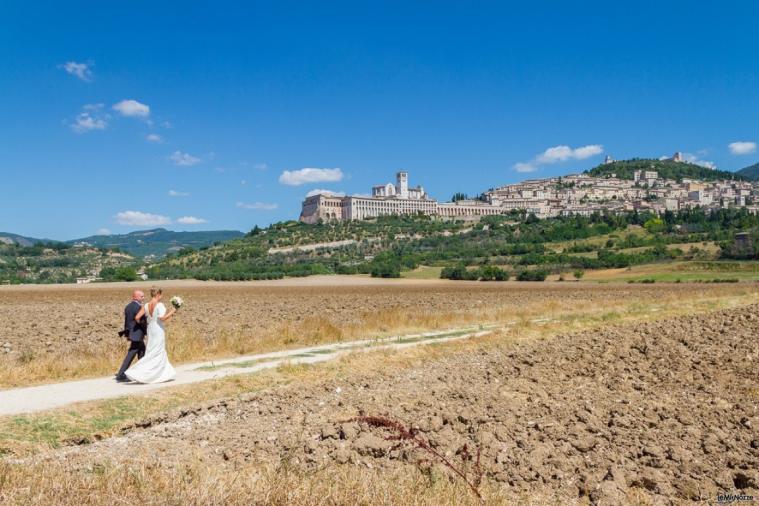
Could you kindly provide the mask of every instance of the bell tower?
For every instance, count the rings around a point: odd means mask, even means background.
[[[408,173],[404,171],[399,171],[396,176],[397,177],[396,192],[399,198],[407,199],[409,195],[408,190]]]

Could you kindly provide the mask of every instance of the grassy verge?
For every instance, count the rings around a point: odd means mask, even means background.
[[[62,463],[54,462],[25,467],[0,464],[0,503],[29,506],[104,504],[187,505],[217,506],[262,504],[315,506],[358,505],[471,506],[493,504],[558,505],[567,503],[550,492],[523,494],[515,492],[513,488],[486,481],[480,487],[482,500],[477,499],[460,480],[452,480],[434,469],[424,473],[416,466],[387,470],[370,469],[362,466],[331,466],[312,472],[299,471],[286,463],[278,466],[247,465],[234,470],[211,469],[200,459],[189,456],[180,468],[167,468],[154,461],[138,462],[128,466],[99,461],[86,469],[73,472]],[[645,495],[633,489],[626,498],[625,504],[650,504]]]
[[[547,248],[556,252],[563,251],[576,244],[589,244],[599,246],[604,245],[609,239],[618,240],[630,236],[647,237],[652,236],[643,227],[630,225],[626,230],[603,235],[595,236],[584,239],[565,241],[549,242],[545,244]]]
[[[334,466],[314,472],[297,471],[286,464],[278,466],[247,465],[241,469],[229,470],[209,469],[206,463],[190,455],[180,468],[165,468],[153,462],[122,466],[100,461],[89,469],[73,472],[60,462],[25,467],[0,464],[0,503],[30,506],[100,504],[191,505],[215,506],[264,504],[271,505],[387,505],[412,504],[419,506],[472,506],[483,504],[458,481],[449,480],[439,472],[422,473],[415,467],[390,472],[355,466]],[[507,490],[487,483],[482,488],[483,497],[488,504],[505,504]]]
[[[443,267],[427,266],[420,266],[415,269],[408,271],[404,271],[400,274],[402,278],[411,279],[439,279]]]
[[[608,269],[592,271],[587,271],[584,279],[589,281],[608,282],[616,282],[639,281],[643,279],[649,279],[660,282],[703,282],[715,280],[734,279],[741,281],[759,281],[759,262],[719,261],[693,261],[689,262],[674,262],[640,265],[622,269]]]

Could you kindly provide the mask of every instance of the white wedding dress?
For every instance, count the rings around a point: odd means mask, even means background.
[[[139,383],[159,383],[173,380],[176,374],[175,370],[169,361],[166,349],[164,323],[159,319],[166,314],[166,307],[160,302],[154,307],[154,315],[150,314],[148,304],[143,307],[147,318],[147,345],[146,352],[143,358],[129,368],[125,373],[128,378]]]

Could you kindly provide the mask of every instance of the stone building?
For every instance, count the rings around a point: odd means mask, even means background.
[[[617,213],[638,209],[660,213],[700,207],[707,210],[731,207],[742,207],[753,213],[759,212],[759,183],[733,180],[715,181],[700,181],[693,179],[678,181],[661,178],[656,170],[635,171],[633,180],[610,177],[597,178],[584,173],[543,179],[531,179],[490,189],[477,200],[462,200],[442,203],[430,197],[421,186],[409,188],[407,172],[397,172],[396,183],[373,186],[371,196],[339,196],[323,193],[307,197],[303,202],[300,220],[306,223],[337,220],[357,220],[386,215],[422,214],[452,219],[478,219],[482,216],[502,214],[518,211],[544,218],[563,215],[589,215],[599,212]]]
[[[372,196],[337,196],[325,194],[319,194],[307,197],[303,202],[300,221],[313,224],[322,221],[345,220],[358,220],[387,215],[396,215],[421,214],[451,218],[477,217],[502,213],[505,210],[486,202],[469,200],[447,203],[440,203],[428,195],[422,186],[409,187],[408,172],[401,171],[396,174],[396,184],[389,183],[372,187]]]

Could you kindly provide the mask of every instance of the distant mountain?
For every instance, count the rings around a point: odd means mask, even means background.
[[[84,242],[96,247],[117,248],[134,256],[143,257],[149,255],[161,257],[169,253],[178,251],[185,247],[198,248],[212,245],[218,242],[223,242],[244,236],[243,232],[235,231],[213,231],[179,232],[170,231],[162,228],[140,231],[125,234],[105,235],[96,235],[66,242],[73,244]]]
[[[744,168],[735,173],[745,178],[754,181],[759,181],[759,162],[752,165]]]
[[[42,239],[27,237],[12,233],[0,232],[0,243],[9,244],[18,244],[26,247],[31,246],[39,242],[56,242],[46,239]]]
[[[659,177],[676,180],[687,178],[697,179],[707,181],[737,179],[748,179],[743,175],[739,173],[713,169],[686,162],[676,162],[672,160],[644,159],[630,159],[632,160],[616,161],[600,165],[585,172],[591,176],[600,177],[616,174],[617,178],[634,180],[634,172],[638,170],[654,170],[659,173]]]

